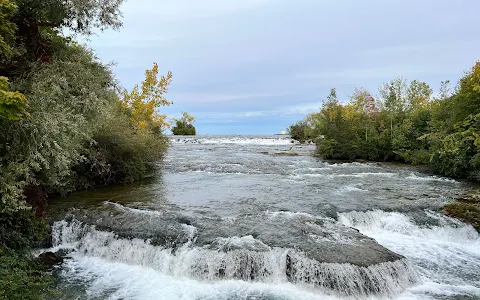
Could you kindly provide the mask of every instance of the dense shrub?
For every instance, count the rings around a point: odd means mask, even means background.
[[[302,142],[303,142],[310,138],[307,134],[306,132],[307,128],[307,124],[306,122],[302,120],[288,127],[288,133],[292,138],[293,139]]]
[[[314,133],[317,138],[317,153],[325,158],[340,159],[365,159],[381,161],[394,160],[417,164],[426,164],[439,174],[453,177],[480,180],[480,106],[480,62],[473,66],[472,70],[462,77],[454,94],[449,93],[448,82],[442,82],[438,98],[432,98],[432,89],[425,83],[414,80],[407,84],[405,80],[398,78],[382,86],[379,91],[380,97],[376,100],[365,90],[357,88],[348,103],[340,103],[333,88],[319,113],[308,115],[303,121],[291,126],[291,131],[297,139],[301,139],[304,132]]]
[[[54,282],[52,277],[42,269],[42,267],[35,261],[31,255],[25,254],[19,254],[13,251],[7,251],[1,248],[0,249],[0,299],[5,300],[33,300],[50,299],[53,294],[53,286]]]
[[[194,117],[186,112],[182,112],[182,117],[178,119],[174,118],[173,121],[175,124],[171,130],[174,135],[196,135],[196,129],[193,124],[195,121],[195,117]]]
[[[46,273],[29,252],[29,249],[37,244],[43,238],[46,233],[46,226],[45,221],[35,216],[33,210],[19,210],[17,211],[10,211],[0,212],[0,299],[10,300],[19,299],[31,299],[33,300],[42,299],[50,293],[52,288],[53,280],[50,274]]]
[[[46,225],[41,218],[45,208],[48,194],[68,192],[101,184],[110,184],[136,180],[144,177],[165,152],[168,145],[167,140],[163,134],[166,116],[159,113],[159,106],[172,104],[164,97],[173,74],[158,76],[158,64],[145,72],[145,80],[130,91],[123,90],[119,88],[109,67],[98,60],[93,52],[61,33],[68,32],[89,35],[96,29],[118,28],[121,24],[119,7],[124,0],[73,1],[53,0],[1,0],[0,5],[0,259],[0,299],[42,299],[50,284],[50,278],[31,257],[31,249],[45,233]]]
[[[196,135],[196,130],[194,126],[185,122],[178,120],[177,120],[172,128],[172,133],[175,135]]]

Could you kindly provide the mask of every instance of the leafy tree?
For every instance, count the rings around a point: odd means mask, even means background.
[[[83,145],[92,140],[93,122],[116,99],[113,87],[113,78],[108,69],[96,61],[92,53],[77,45],[73,44],[66,48],[66,53],[58,53],[51,64],[38,63],[32,67],[33,72],[28,76],[14,80],[12,84],[16,89],[21,90],[29,101],[29,109],[30,117],[19,121],[5,120],[0,123],[0,192],[4,208],[15,208],[25,197],[22,192],[29,185],[42,186],[51,191],[68,190],[69,178],[72,174],[72,166],[83,160]]]
[[[10,91],[8,84],[8,79],[5,77],[0,77],[0,118],[5,118],[12,121],[23,119],[30,116],[27,110],[28,106],[28,103],[24,95],[17,91],[14,92]]]
[[[17,6],[13,1],[9,0],[1,0],[0,3],[0,55],[8,58],[12,56],[14,52],[12,45],[15,39],[16,25],[10,20],[14,13],[17,8]]]
[[[302,120],[296,123],[297,124],[290,125],[287,131],[291,138],[298,141],[303,142],[307,139],[306,135],[307,125],[306,121]]]
[[[118,29],[121,25],[119,8],[124,0],[77,0],[73,1],[55,0],[16,0],[16,7],[11,5],[12,0],[3,0],[0,9],[0,15],[9,15],[9,17],[0,18],[0,30],[6,33],[7,40],[10,45],[10,50],[4,53],[9,55],[0,55],[0,74],[7,77],[18,76],[29,71],[31,63],[39,60],[43,62],[51,62],[55,51],[52,39],[57,37],[62,32],[67,30],[75,34],[90,35],[96,27],[102,30],[109,28]],[[15,37],[10,33],[16,28]],[[55,33],[53,38],[51,32]]]
[[[193,124],[194,120],[195,122],[195,117],[192,116],[186,112],[182,112],[182,116],[179,120],[174,118],[175,125],[172,129],[172,133],[175,135],[196,135],[196,130]]]
[[[172,73],[168,72],[166,76],[162,76],[158,79],[158,64],[154,62],[153,69],[145,71],[145,79],[141,84],[141,88],[137,85],[129,92],[124,90],[123,99],[123,105],[131,111],[131,118],[136,127],[143,128],[156,128],[160,131],[165,127],[171,126],[166,121],[166,115],[162,115],[158,113],[157,109],[162,106],[170,106],[173,102],[167,100],[164,95],[168,92],[168,86],[171,82],[172,78]]]
[[[118,88],[111,70],[97,59],[93,52],[74,42],[72,38],[64,36],[63,32],[86,35],[92,34],[94,29],[117,28],[121,25],[119,7],[123,0],[0,0],[0,224],[0,299],[50,299],[45,295],[53,282],[50,274],[43,271],[32,257],[30,248],[37,243],[47,227],[41,218],[49,193],[64,193],[101,184],[109,184],[142,179],[164,154],[168,145],[167,139],[162,133],[163,127],[167,126],[164,116],[157,111],[160,106],[172,104],[163,97],[171,80],[171,72],[157,79],[158,66],[146,71],[146,78],[139,89],[137,85],[132,92],[118,93]]]
[[[375,101],[365,89],[356,89],[353,94],[349,103],[345,104],[339,103],[334,88],[319,112],[308,116],[298,123],[310,128],[299,131],[313,132],[318,137],[317,144],[318,153],[326,158],[345,159],[397,160],[414,164],[427,164],[438,174],[480,181],[480,61],[459,80],[458,88],[452,93],[448,81],[442,81],[438,97],[432,98],[433,91],[427,83],[416,80],[407,83],[403,78],[397,78],[379,88],[380,101]]]

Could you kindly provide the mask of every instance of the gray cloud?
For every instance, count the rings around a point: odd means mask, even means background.
[[[246,133],[269,133],[278,132],[305,114],[316,110],[331,87],[336,87],[341,98],[346,99],[356,86],[368,88],[374,94],[379,85],[398,76],[426,81],[436,88],[441,80],[449,79],[454,81],[479,58],[480,42],[478,35],[480,2],[468,0],[451,1],[447,0],[371,0],[367,1],[345,0],[301,0],[297,1],[277,0],[176,0],[130,0],[123,6],[124,26],[120,32],[106,32],[92,39],[91,45],[104,61],[117,61],[115,70],[124,87],[130,87],[142,79],[144,70],[151,67],[153,61],[157,61],[163,71],[172,70],[175,77],[168,96],[175,102],[173,106],[161,110],[174,116],[181,111],[187,111],[197,116],[199,132],[210,133],[240,133],[243,127]]]

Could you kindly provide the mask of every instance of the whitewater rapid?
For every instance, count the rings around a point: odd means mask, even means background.
[[[75,194],[52,205],[56,215],[52,228],[52,247],[41,251],[63,251],[68,253],[63,264],[57,267],[56,273],[59,279],[59,299],[122,299],[127,300],[174,299],[229,299],[285,299],[480,299],[480,236],[471,226],[440,214],[441,206],[469,189],[469,185],[449,179],[428,175],[410,167],[369,163],[332,163],[310,156],[313,146],[293,144],[288,137],[224,137],[178,138],[156,177],[142,183]],[[295,152],[299,156],[276,156],[284,152]]]

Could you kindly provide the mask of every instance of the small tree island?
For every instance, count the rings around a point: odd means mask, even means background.
[[[172,129],[173,136],[174,135],[196,135],[196,130],[193,124],[195,121],[195,117],[192,116],[186,112],[182,112],[182,117],[179,119],[174,118],[173,120],[175,124]]]

